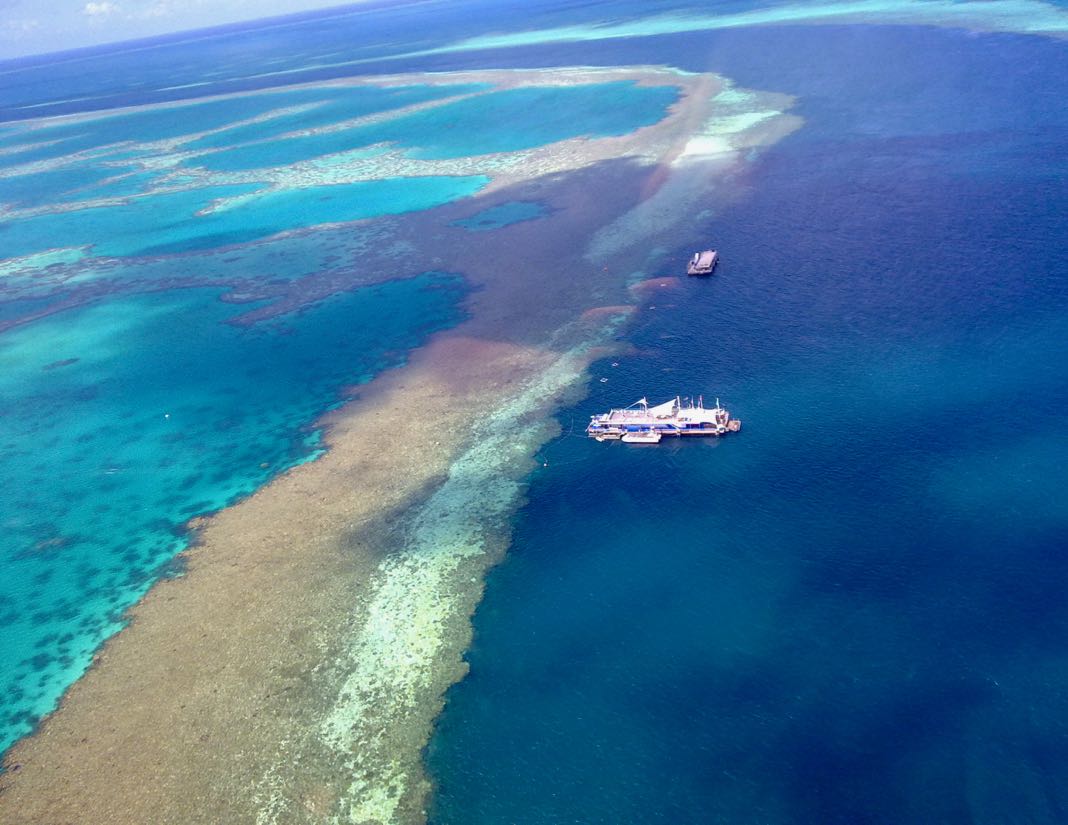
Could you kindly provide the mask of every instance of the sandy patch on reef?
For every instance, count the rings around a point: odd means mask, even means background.
[[[91,671],[67,693],[62,708],[10,752],[0,784],[0,821],[7,823],[204,823],[421,822],[429,788],[420,759],[447,686],[464,675],[471,615],[481,595],[484,571],[506,550],[510,517],[523,500],[522,481],[540,444],[556,433],[551,411],[579,391],[589,361],[612,350],[618,326],[634,305],[628,282],[664,271],[664,247],[688,249],[671,267],[680,270],[695,244],[685,202],[673,210],[660,192],[692,192],[735,175],[761,141],[745,130],[730,133],[731,155],[679,164],[694,135],[714,115],[722,81],[710,77],[695,83],[667,120],[636,138],[566,142],[516,178],[501,178],[478,198],[386,221],[408,268],[392,257],[363,256],[358,263],[402,278],[430,268],[463,273],[471,285],[466,323],[437,335],[404,365],[361,387],[350,403],[324,418],[326,455],[284,474],[245,501],[198,523],[198,544],[186,553],[187,575],[159,583],[131,613],[132,625],[109,642]],[[536,200],[548,207],[546,216],[488,232],[468,232],[452,223],[509,200]],[[655,221],[636,221],[634,213],[655,202]]]

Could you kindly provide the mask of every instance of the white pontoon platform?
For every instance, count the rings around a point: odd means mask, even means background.
[[[695,253],[688,265],[687,272],[690,275],[710,274],[718,261],[718,254],[717,250],[711,249]]]
[[[718,436],[741,430],[741,421],[730,418],[728,411],[721,406],[718,399],[714,408],[705,408],[702,397],[695,403],[690,399],[677,398],[651,407],[645,397],[627,408],[613,409],[606,413],[592,416],[586,431],[588,435],[602,441],[619,439],[628,443],[658,443],[663,436],[704,435]]]

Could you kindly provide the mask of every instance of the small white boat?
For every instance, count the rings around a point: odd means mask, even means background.
[[[627,432],[621,436],[621,440],[625,443],[652,444],[658,444],[662,437],[660,432],[650,430],[644,431]]]

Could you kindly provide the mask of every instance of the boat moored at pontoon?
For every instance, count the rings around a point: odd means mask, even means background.
[[[619,439],[625,443],[654,444],[658,444],[663,436],[660,433],[652,430],[644,430],[624,433]]]
[[[611,410],[607,413],[592,416],[586,431],[588,436],[603,440],[620,440],[630,443],[658,443],[663,436],[718,436],[741,430],[741,421],[730,418],[730,413],[717,402],[714,408],[705,408],[702,397],[696,403],[678,396],[671,400],[651,407],[645,397],[627,408]]]

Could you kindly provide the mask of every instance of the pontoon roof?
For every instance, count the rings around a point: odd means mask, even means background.
[[[676,399],[672,399],[668,401],[653,407],[649,407],[648,410],[649,415],[655,416],[659,416],[663,415],[668,416],[673,414],[676,408]]]

